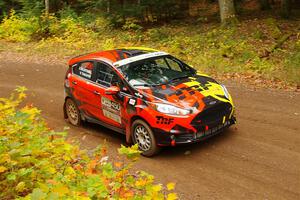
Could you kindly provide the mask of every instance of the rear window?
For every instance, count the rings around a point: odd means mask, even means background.
[[[73,70],[74,74],[78,75],[86,79],[91,80],[92,78],[92,73],[94,66],[94,62],[86,61],[88,62],[83,62],[75,65],[74,67],[73,65]]]

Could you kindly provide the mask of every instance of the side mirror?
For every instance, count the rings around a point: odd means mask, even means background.
[[[112,86],[110,87],[105,90],[105,94],[108,95],[115,95],[120,92],[120,88],[116,86]]]

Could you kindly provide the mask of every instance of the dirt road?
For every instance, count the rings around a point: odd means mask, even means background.
[[[172,181],[177,182],[177,191],[182,199],[300,199],[300,95],[291,92],[264,90],[254,90],[236,83],[226,83],[236,103],[238,124],[222,134],[204,142],[193,145],[166,149],[159,155],[153,158],[141,158],[136,168],[147,171],[155,176],[158,182],[165,183]],[[63,81],[66,68],[61,65],[44,65],[29,63],[7,62],[1,59],[0,68],[0,97],[6,96],[18,85],[25,85],[29,90],[27,102],[31,102],[43,111],[42,113],[51,127],[57,130],[62,130],[64,126],[70,126],[64,121],[62,113],[63,97]],[[70,137],[79,139],[83,148],[92,149],[106,140],[113,158],[116,154],[116,149],[125,141],[125,137],[100,126],[88,124],[80,128],[71,127],[69,131]]]

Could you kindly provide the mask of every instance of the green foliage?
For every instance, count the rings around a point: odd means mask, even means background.
[[[260,30],[258,29],[256,29],[253,34],[253,37],[258,40],[264,39],[265,37],[264,33]]]
[[[270,32],[272,37],[276,39],[280,37],[282,34],[281,30],[280,30],[276,21],[274,18],[270,18],[266,19],[266,25],[267,23],[268,27],[270,29],[269,33]]]
[[[44,8],[43,1],[39,0],[18,0],[17,2],[19,3],[22,8],[21,12],[24,16],[29,17],[37,17],[41,15]]]
[[[170,183],[165,187],[159,184],[154,184],[154,177],[144,172],[132,172],[132,165],[138,158],[140,153],[135,145],[129,149],[123,146],[119,149],[120,155],[125,157],[120,161],[110,161],[105,147],[97,148],[91,158],[85,152],[80,150],[79,147],[66,142],[66,132],[56,132],[48,128],[40,115],[40,111],[36,108],[29,105],[19,109],[19,105],[26,96],[24,87],[20,87],[8,98],[0,98],[0,199],[167,199],[171,200],[177,198],[176,194],[172,192],[174,184]]]
[[[264,53],[278,42],[278,38],[282,37],[282,33],[279,27],[289,27],[286,25],[282,26],[280,21],[270,18],[258,21],[246,22],[242,23],[235,27],[222,28],[218,26],[210,25],[205,29],[197,26],[180,24],[143,28],[138,20],[134,17],[128,18],[124,18],[120,15],[118,25],[122,27],[121,29],[113,26],[110,20],[100,15],[87,14],[79,16],[75,15],[74,8],[69,8],[60,12],[60,16],[56,16],[51,14],[47,16],[24,18],[12,12],[10,16],[5,18],[0,25],[0,38],[9,41],[38,41],[33,50],[35,51],[65,56],[126,46],[147,46],[152,48],[164,50],[186,60],[190,64],[206,73],[232,73],[237,72],[258,74],[270,78],[278,78],[294,82],[299,83],[297,66],[299,48],[293,47],[293,42],[287,42],[288,51],[282,51],[278,49],[266,57]],[[289,40],[295,40],[293,36]]]
[[[0,25],[0,38],[4,39],[8,41],[19,42],[26,42],[30,41],[32,36],[39,30],[38,20],[36,17],[32,17],[27,19],[22,18],[16,15],[14,10],[12,10],[9,16],[5,17]]]
[[[170,34],[168,29],[164,27],[158,27],[160,28],[156,28],[148,29],[146,33],[147,36],[150,41],[159,42],[163,42],[168,40],[169,34]]]
[[[73,9],[69,6],[65,7],[65,8],[58,11],[58,14],[61,19],[67,18],[71,18],[76,19],[78,18],[78,14],[76,13],[74,9]]]
[[[142,152],[138,150],[138,145],[135,145],[130,148],[126,148],[126,147],[122,145],[120,149],[118,151],[120,155],[124,155],[127,156],[128,159],[131,159],[136,160],[140,154]]]
[[[298,39],[293,50],[287,57],[285,60],[284,66],[284,70],[288,71],[287,72],[287,79],[292,82],[297,83],[299,84],[300,82],[300,39]],[[299,38],[300,34],[300,32],[298,36]]]
[[[121,27],[125,30],[141,30],[142,28],[143,27],[137,24],[138,22],[139,21],[133,18],[126,18],[125,21],[124,25]]]
[[[50,24],[49,29],[50,34],[54,36],[47,38],[46,38],[39,43],[38,48],[43,48],[48,46],[49,45],[55,45],[70,48],[77,50],[92,45],[98,34],[89,29],[84,26],[83,24],[76,20],[70,17],[59,20],[54,20],[54,22]]]

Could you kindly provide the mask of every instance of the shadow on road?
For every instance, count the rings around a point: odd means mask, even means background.
[[[197,154],[201,154],[202,151],[208,148],[211,148],[215,146],[222,145],[225,141],[230,140],[233,136],[234,138],[234,126],[230,128],[225,130],[221,133],[217,135],[207,139],[206,140],[191,144],[181,145],[173,147],[169,147],[163,148],[159,155],[155,156],[160,159],[168,157],[169,158],[174,157],[178,158],[179,157],[192,155]]]
[[[157,155],[151,159],[155,158],[156,159],[162,159],[176,157],[187,156],[201,153],[204,149],[211,148],[215,146],[222,145],[223,142],[228,143],[225,141],[231,140],[234,135],[235,128],[233,126],[221,133],[206,140],[191,144],[180,145],[174,147],[168,146],[170,147],[163,147],[161,152]],[[121,134],[109,129],[97,124],[85,122],[82,127],[89,135],[106,140],[118,146],[123,145],[127,145],[125,135]]]

